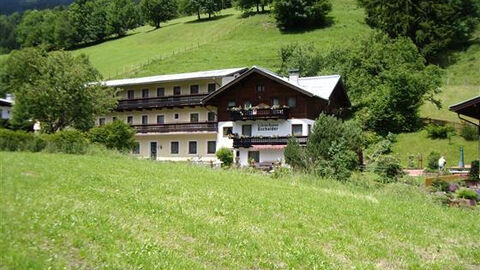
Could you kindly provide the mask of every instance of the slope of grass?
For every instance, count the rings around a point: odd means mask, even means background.
[[[397,141],[394,145],[392,151],[400,158],[403,165],[407,167],[408,161],[408,156],[413,155],[418,156],[420,153],[423,157],[423,165],[426,166],[427,158],[431,151],[435,151],[445,156],[447,162],[447,166],[457,166],[459,161],[460,153],[460,147],[463,146],[464,150],[464,159],[465,163],[470,164],[470,162],[478,158],[478,141],[466,141],[460,136],[453,136],[451,140],[445,139],[432,139],[428,138],[425,129],[414,133],[405,133],[397,135]]]
[[[148,27],[138,28],[126,37],[75,51],[75,53],[84,53],[90,56],[92,63],[107,77],[142,76],[157,74],[173,73],[230,67],[259,65],[274,69],[279,63],[277,53],[282,44],[293,42],[313,42],[321,49],[333,48],[361,35],[368,33],[369,29],[363,22],[363,10],[357,7],[355,0],[334,0],[331,14],[333,23],[328,27],[303,32],[289,33],[283,33],[279,31],[272,16],[268,14],[264,14],[243,18],[238,10],[232,9],[223,10],[216,20],[196,22],[196,16],[186,17],[170,21],[158,30]],[[161,57],[162,60],[150,61]]]
[[[266,176],[196,167],[192,165],[140,161],[122,157],[81,156],[37,153],[8,153],[0,152],[2,183],[0,206],[1,216],[0,267],[10,269],[81,268],[144,269],[228,269],[277,268],[342,269],[355,267],[362,268],[430,268],[443,269],[478,268],[480,264],[480,211],[441,207],[418,187],[392,184],[373,190],[365,190],[331,181],[294,178],[275,180]]]

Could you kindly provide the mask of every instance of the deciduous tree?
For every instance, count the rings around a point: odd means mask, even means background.
[[[140,3],[141,10],[144,17],[149,23],[157,29],[160,28],[160,23],[165,22],[176,17],[177,13],[177,2],[174,0],[142,0]]]
[[[274,13],[278,26],[287,29],[295,29],[316,26],[321,26],[325,24],[327,19],[327,15],[331,10],[332,6],[329,0],[276,0],[274,3]]]

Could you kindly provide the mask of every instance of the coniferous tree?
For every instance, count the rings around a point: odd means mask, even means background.
[[[433,56],[440,51],[458,43],[468,41],[474,31],[476,26],[479,22],[480,12],[480,1],[476,0],[421,0],[417,1],[405,0],[390,1],[376,0],[358,0],[366,11],[366,22],[372,27],[377,28],[385,32],[392,37],[404,36],[410,38],[420,49],[427,58]]]

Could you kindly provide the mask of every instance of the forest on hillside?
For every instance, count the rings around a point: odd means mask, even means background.
[[[41,9],[52,8],[59,5],[67,5],[74,1],[72,0],[0,0],[0,4],[1,8],[0,10],[0,14],[10,14],[14,12],[21,12],[30,9]]]

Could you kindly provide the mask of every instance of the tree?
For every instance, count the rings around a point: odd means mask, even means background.
[[[16,26],[20,23],[21,19],[21,15],[17,13],[14,13],[8,16],[0,15],[0,54],[10,52],[11,50],[19,48],[19,45],[17,41],[16,32]]]
[[[327,19],[327,14],[331,11],[332,7],[329,0],[276,0],[274,3],[274,15],[278,26],[285,29],[296,29],[306,27],[321,26],[325,24]]]
[[[477,0],[420,0],[416,1],[406,0],[391,1],[377,0],[359,0],[360,4],[366,9],[366,22],[372,27],[380,29],[388,34],[389,36],[394,38],[402,36],[409,37],[418,47],[425,56],[429,58],[444,49],[448,48],[456,43],[460,43],[468,41],[475,29],[479,21],[480,13],[480,2]]]
[[[160,28],[160,23],[165,22],[176,17],[177,13],[177,5],[176,1],[172,0],[141,0],[140,5],[142,13],[145,19],[153,26],[157,29]]]
[[[101,41],[108,36],[107,27],[107,14],[106,10],[108,6],[106,0],[75,0],[69,7],[69,16],[76,35],[74,39],[76,43],[84,42],[84,43]]]
[[[114,107],[116,102],[114,89],[106,87],[99,83],[101,76],[90,64],[88,58],[84,55],[74,57],[70,53],[62,51],[48,53],[42,49],[28,48],[21,51],[12,52],[6,62],[5,75],[1,78],[9,93],[15,93],[16,101],[14,107],[13,121],[21,122],[27,120],[39,121],[43,132],[52,133],[67,127],[72,127],[82,130],[87,130],[93,126],[95,116],[106,112]]]
[[[208,14],[209,18],[210,19],[212,15],[214,15],[222,9],[222,0],[203,0],[202,3],[202,9],[204,13]]]
[[[109,4],[107,10],[107,15],[108,33],[113,34],[120,36],[124,36],[129,29],[133,29],[137,24],[138,20],[135,5],[132,0],[112,0]]]
[[[344,48],[337,48],[333,50],[319,60],[323,67],[321,74],[341,73],[349,95],[357,111],[356,117],[362,121],[366,127],[385,135],[389,132],[396,133],[416,130],[419,117],[418,111],[423,102],[428,101],[440,106],[437,96],[440,91],[441,79],[441,71],[438,67],[431,65],[425,65],[426,61],[413,43],[407,38],[392,39],[381,33],[375,33]]]

